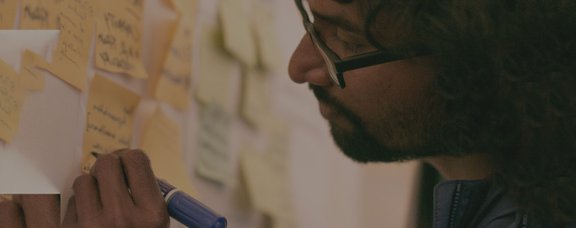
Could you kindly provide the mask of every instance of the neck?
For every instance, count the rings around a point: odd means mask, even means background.
[[[425,158],[424,161],[427,162],[434,167],[446,180],[453,180],[457,179],[462,180],[475,180],[488,178],[493,172],[490,157],[484,154],[473,154],[469,155],[456,157],[452,156],[442,156]]]

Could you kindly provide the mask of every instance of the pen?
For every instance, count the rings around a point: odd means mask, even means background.
[[[185,193],[180,191],[173,186],[160,179],[157,179],[161,191],[167,205],[169,215],[173,218],[185,225],[191,228],[226,228],[227,224],[225,217],[219,215],[203,204]]]
[[[226,228],[227,224],[226,218],[218,214],[197,200],[186,194],[165,181],[157,178],[156,179],[163,197],[166,203],[168,212],[171,217],[190,228]],[[95,152],[90,153],[96,158],[97,158],[99,154]]]

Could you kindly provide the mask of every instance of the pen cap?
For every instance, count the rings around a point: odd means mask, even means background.
[[[170,215],[175,219],[187,225],[192,228],[226,228],[227,224],[227,221],[224,217],[217,214],[197,200],[177,190],[170,198],[167,202],[168,210]]]

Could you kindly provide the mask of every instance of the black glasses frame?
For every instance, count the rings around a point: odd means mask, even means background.
[[[398,60],[409,58],[405,56],[395,55],[379,50],[357,55],[352,56],[342,59],[336,53],[330,49],[320,37],[313,24],[310,20],[309,16],[304,7],[303,0],[294,0],[300,12],[303,19],[303,26],[322,56],[326,64],[330,76],[333,82],[341,88],[345,88],[345,83],[343,75],[344,72],[356,69]]]

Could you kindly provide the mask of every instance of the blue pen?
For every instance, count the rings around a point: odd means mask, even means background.
[[[171,217],[190,228],[227,228],[227,221],[225,217],[219,215],[203,204],[185,193],[179,190],[165,181],[160,179],[157,179],[158,184],[161,192],[167,205],[167,209],[170,216]],[[94,158],[98,158],[99,153],[95,152],[91,152],[91,154]]]
[[[226,228],[227,224],[225,217],[219,215],[203,204],[185,193],[180,191],[173,186],[160,179],[157,179],[161,192],[166,202],[169,215],[181,223],[191,228]]]

